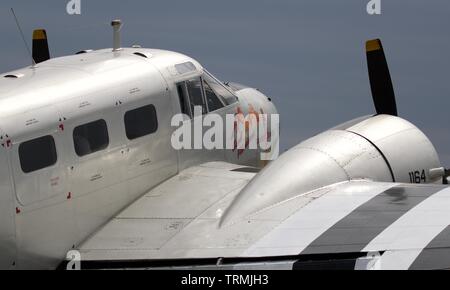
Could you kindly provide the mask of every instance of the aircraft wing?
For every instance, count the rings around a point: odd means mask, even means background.
[[[147,193],[114,218],[79,247],[83,268],[161,268],[256,269],[334,269],[450,269],[450,188],[439,185],[427,185],[383,183],[367,181],[351,181],[339,183],[302,194],[253,214],[243,220],[219,227],[220,218],[233,199],[255,174],[253,168],[214,161],[187,169]]]

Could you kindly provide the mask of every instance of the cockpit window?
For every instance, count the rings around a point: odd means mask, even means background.
[[[187,115],[191,118],[192,118],[192,115],[190,111],[190,107],[189,102],[187,90],[185,82],[182,82],[177,84],[177,89],[180,105],[181,113]]]
[[[189,93],[191,112],[195,112],[193,107],[200,106],[202,109],[202,114],[206,114],[207,111],[205,102],[204,101],[202,91],[202,86],[199,78],[196,79],[187,81],[186,83],[188,92]]]
[[[192,118],[195,115],[194,110],[195,107],[202,107],[202,114],[209,112],[215,111],[238,101],[238,99],[231,90],[229,90],[226,86],[205,70],[204,71],[203,76],[177,83],[176,86],[179,99],[180,107],[181,112]]]
[[[176,64],[175,67],[179,74],[182,74],[190,72],[197,70],[196,69],[195,65],[191,62],[186,62],[184,63]]]
[[[203,79],[209,84],[210,88],[214,91],[216,95],[221,96],[227,106],[234,103],[238,100],[236,96],[219,81],[213,76],[208,72],[204,69]]]
[[[209,112],[217,110],[223,107],[224,107],[224,105],[221,99],[222,98],[216,95],[216,94],[206,80],[203,79],[203,85],[205,93],[205,96]]]

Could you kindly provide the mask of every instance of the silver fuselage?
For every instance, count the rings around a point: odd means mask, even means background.
[[[114,52],[108,49],[54,59],[0,76],[0,131],[2,147],[0,147],[0,248],[0,268],[54,268],[64,259],[68,250],[74,248],[121,210],[146,192],[185,168],[202,162],[218,160],[254,166],[261,165],[257,151],[249,150],[239,155],[234,150],[175,150],[171,145],[171,136],[176,128],[171,126],[171,116],[181,112],[176,83],[203,75],[203,68],[199,63],[184,55],[172,52],[152,49],[129,48]],[[20,144],[28,140],[47,135],[54,137],[58,159],[54,165],[34,172],[26,173],[22,170],[18,154]],[[74,151],[73,132],[75,127],[100,119],[105,120],[108,127],[109,143],[106,149],[81,157]],[[151,103],[156,109],[159,127],[155,133],[130,141],[124,133],[124,114],[128,111]],[[240,100],[216,111],[219,115],[235,114],[238,110],[248,114],[249,105],[270,114],[277,111],[265,96],[253,89],[246,88],[235,92]],[[191,61],[195,66],[195,70],[181,74],[174,65]]]

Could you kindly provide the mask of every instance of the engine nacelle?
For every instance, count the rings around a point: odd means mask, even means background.
[[[423,132],[411,123],[401,118],[388,115],[378,115],[357,123],[346,128],[344,130],[358,135],[370,142],[382,155],[391,173],[392,178],[390,181],[406,183],[424,183],[441,182],[445,171],[441,167],[438,155],[433,145]],[[380,181],[378,178],[373,180]]]
[[[445,170],[441,166],[436,150],[427,137],[415,126],[409,122],[398,117],[387,115],[378,115],[351,121],[315,136],[301,143],[284,153],[255,176],[236,198],[227,211],[222,221],[244,217],[270,206],[293,197],[325,186],[344,181],[360,179],[383,182],[422,183],[441,182]]]

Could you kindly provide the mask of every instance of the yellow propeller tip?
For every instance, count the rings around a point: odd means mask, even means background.
[[[381,43],[380,39],[374,39],[366,42],[366,52],[369,52],[382,49]]]
[[[46,32],[44,29],[36,29],[38,30],[34,30],[33,35],[33,40],[42,40],[47,39]]]

